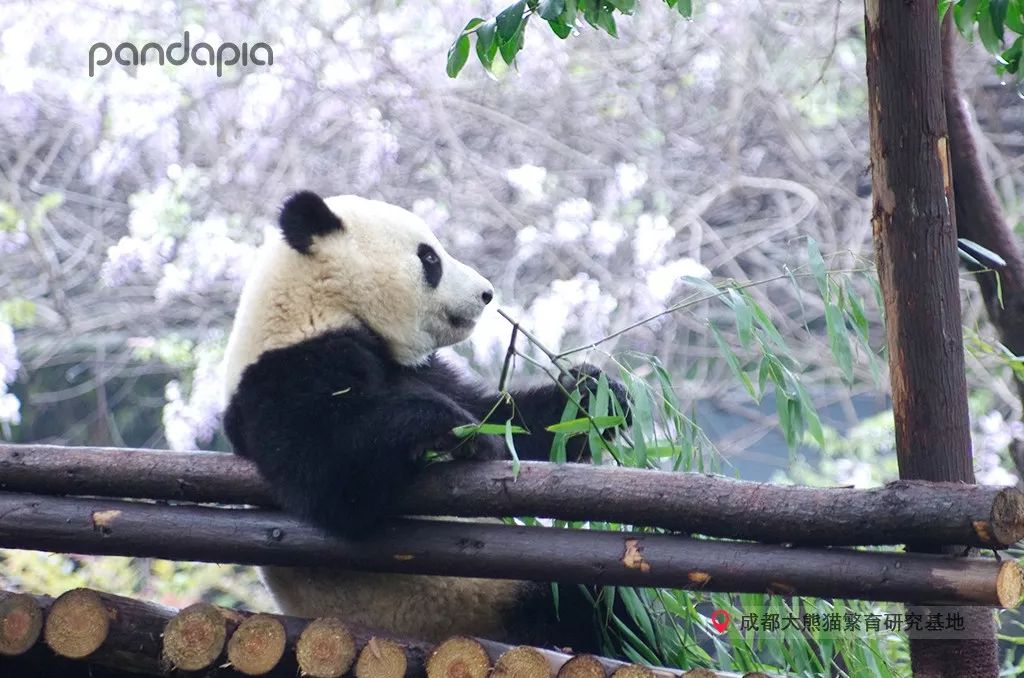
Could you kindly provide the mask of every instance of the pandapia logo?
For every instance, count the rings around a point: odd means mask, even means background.
[[[89,48],[89,76],[94,77],[97,66],[107,65],[113,60],[120,65],[129,66],[145,65],[154,61],[162,65],[166,62],[179,67],[189,61],[202,66],[216,66],[217,77],[222,77],[224,66],[240,64],[245,67],[250,64],[264,66],[273,64],[274,58],[272,49],[267,43],[259,42],[252,45],[243,42],[240,46],[231,42],[222,43],[216,49],[207,42],[199,42],[190,48],[189,43],[189,32],[185,30],[182,42],[171,43],[165,50],[163,46],[153,42],[147,43],[140,48],[128,42],[123,42],[112,48],[107,43],[97,42]]]

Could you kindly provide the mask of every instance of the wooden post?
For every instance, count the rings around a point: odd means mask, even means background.
[[[974,483],[973,476],[958,279],[958,261],[946,115],[944,104],[939,21],[936,2],[892,2],[865,0],[866,34],[873,199],[872,221],[877,265],[884,300],[898,460],[901,478]],[[997,650],[991,611],[975,611],[965,616],[965,623],[977,640],[910,640],[911,661],[915,676],[998,676]]]

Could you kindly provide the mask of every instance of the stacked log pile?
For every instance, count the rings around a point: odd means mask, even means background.
[[[239,676],[308,676],[312,678],[337,678],[346,674],[359,678],[402,678],[406,676],[454,678],[736,678],[740,675],[699,669],[679,671],[628,664],[590,655],[576,655],[525,646],[514,647],[481,639],[454,637],[435,645],[350,626],[335,618],[306,619],[222,608],[204,602],[178,610],[88,589],[73,589],[56,598],[0,591],[0,676],[65,675],[70,660],[76,660],[94,675],[143,675],[162,676],[184,671],[194,675]]]

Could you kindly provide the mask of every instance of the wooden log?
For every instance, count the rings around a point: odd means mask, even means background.
[[[39,639],[43,625],[43,615],[39,603],[31,596],[26,594],[1,592],[0,597],[0,656],[16,656],[27,652]]]
[[[375,636],[369,639],[360,652],[354,668],[355,678],[404,678],[407,672],[408,662],[404,648],[398,642]]]
[[[218,608],[208,603],[199,602],[184,608],[169,621],[163,633],[163,656],[173,668],[188,671],[198,671],[209,667],[222,655],[228,634],[227,621]]]
[[[285,653],[287,637],[284,625],[271,615],[257,614],[244,619],[229,639],[227,647],[228,659],[234,669],[246,675],[257,676],[266,674],[279,665]]]
[[[502,654],[495,663],[491,674],[491,678],[550,678],[551,672],[547,660],[537,649],[527,646],[516,646]]]
[[[485,648],[475,639],[461,636],[451,638],[438,645],[428,658],[426,668],[428,678],[487,678],[491,669],[491,660]]]
[[[29,651],[14,657],[0,656],[0,675],[58,675],[69,677],[122,678],[129,675],[148,675],[165,676],[177,673],[170,663],[162,659],[163,650],[161,636],[171,620],[180,615],[180,611],[120,596],[92,591],[97,595],[109,614],[111,621],[107,637],[98,649],[83,660],[71,660],[56,655],[39,641]],[[433,646],[421,641],[396,637],[384,638],[380,632],[352,626],[355,646],[362,648],[361,656],[374,656],[374,644],[381,657],[392,648],[398,648],[406,660],[406,675],[411,678],[426,675],[426,662]],[[264,617],[274,619],[284,628],[288,647],[294,649],[303,631],[315,622],[294,617],[215,608],[225,621],[229,632],[237,626],[239,630],[251,619]],[[552,673],[558,672],[567,665],[595,662],[604,673],[581,674],[576,678],[600,678],[628,664],[605,658],[585,656],[571,657],[563,653],[539,648],[532,649],[545,658]],[[489,661],[495,661],[512,649],[509,645],[483,639],[474,639],[486,651]],[[272,675],[294,676],[297,670],[289,648],[282,661],[272,670]],[[229,664],[214,669],[218,676],[240,676],[245,675]],[[55,602],[46,596],[30,596],[45,614]],[[657,678],[678,678],[679,672],[664,668],[651,668]],[[717,672],[717,678],[740,678],[737,673]],[[1,600],[25,595],[0,591]],[[380,674],[380,678],[391,678],[394,673]]]
[[[653,671],[648,667],[640,665],[632,664],[620,668],[612,674],[612,678],[655,678]]]
[[[101,600],[97,592],[87,589],[73,589],[59,596],[53,603],[46,618],[44,636],[46,643],[56,654],[73,659],[81,659],[95,652],[106,639],[109,633],[111,616]]]
[[[524,462],[517,478],[509,462],[456,462],[430,466],[411,490],[402,508],[407,514],[476,517],[535,516],[573,520],[600,520],[736,539],[811,545],[850,545],[915,543],[952,543],[1002,549],[1024,538],[1024,494],[1012,488],[901,480],[876,489],[818,488],[766,484],[695,473],[677,473],[575,464]],[[41,494],[110,496],[226,504],[275,505],[269,489],[248,461],[225,453],[192,453],[114,448],[70,448],[40,445],[0,445],[0,489]]]
[[[556,678],[605,678],[606,674],[605,668],[599,659],[591,655],[586,654],[582,654],[573,657],[562,665],[557,674]]]
[[[438,521],[394,521],[370,539],[354,542],[337,539],[281,513],[267,510],[155,505],[124,501],[0,494],[0,547],[66,552],[269,565],[327,565],[356,570],[634,586],[662,587],[888,601],[1016,607],[1022,588],[1022,574],[1017,562],[935,555],[804,548],[692,539],[673,535],[572,530]],[[96,526],[97,515],[102,516],[102,529]]]
[[[304,629],[298,640],[296,647],[296,655],[299,667],[302,673],[313,678],[339,678],[351,668],[356,656],[355,640],[350,630],[341,620],[327,617],[315,620]]]
[[[106,633],[101,644],[86,656],[90,666],[104,666],[115,672],[122,671],[135,674],[161,675],[169,669],[161,659],[161,635],[167,622],[175,612],[172,608],[87,589],[78,589],[67,592],[56,600],[46,596],[32,596],[43,611],[52,631],[46,642],[54,651],[46,647],[42,657],[36,650],[41,649],[41,643],[24,656],[28,665],[46,664],[45,658],[68,649],[70,654],[81,654],[80,648],[90,644],[88,640],[79,640],[67,637],[81,633],[87,639],[94,633],[87,625],[95,618],[100,616],[95,607],[95,598],[99,599],[108,620]],[[64,619],[58,623],[49,621],[55,617],[54,606],[60,599],[69,600],[79,599],[75,606],[86,611],[84,616],[75,621],[70,617],[82,614],[67,609],[62,613],[58,607],[57,614]],[[65,667],[73,665],[63,661],[55,661],[50,675],[64,675]]]

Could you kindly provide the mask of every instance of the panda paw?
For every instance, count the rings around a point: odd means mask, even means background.
[[[597,391],[598,381],[601,375],[605,373],[610,393],[618,403],[625,416],[625,421],[623,425],[608,429],[603,436],[609,440],[613,439],[618,428],[627,428],[632,425],[631,403],[626,389],[620,381],[611,377],[600,369],[587,363],[583,363],[568,370],[561,378],[562,385],[569,391],[575,390],[581,397],[581,404],[585,410],[590,411],[590,397]]]
[[[468,437],[460,437],[450,432],[430,446],[429,451],[445,452],[453,459],[470,459],[484,461],[504,460],[510,458],[503,440],[495,436],[479,434]]]

